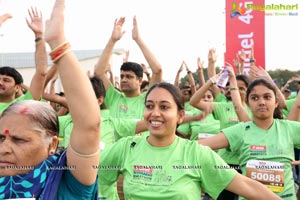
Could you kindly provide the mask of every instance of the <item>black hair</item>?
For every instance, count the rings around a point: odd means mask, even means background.
[[[179,111],[184,110],[184,100],[181,92],[180,89],[172,84],[165,82],[158,82],[160,83],[156,83],[153,85],[151,87],[147,92],[146,96],[145,97],[145,103],[146,103],[148,95],[150,94],[153,89],[158,88],[162,88],[167,90],[172,96],[177,106],[178,110]]]
[[[16,85],[22,84],[23,82],[23,78],[22,76],[15,68],[7,66],[2,66],[4,67],[0,67],[0,74],[3,75],[9,76],[13,78],[15,82]]]
[[[248,77],[249,76],[243,75],[236,75],[236,80],[239,80],[244,82],[247,88],[249,85],[250,81]]]
[[[138,78],[142,78],[143,76],[143,69],[141,65],[137,63],[133,62],[124,62],[121,67],[120,70],[123,71],[131,71],[135,73],[135,74]]]
[[[277,96],[276,89],[273,84],[268,81],[268,80],[261,78],[260,79],[256,79],[250,83],[250,84],[247,89],[246,96],[246,102],[248,102],[250,92],[252,91],[254,87],[258,85],[262,85],[273,91],[273,92],[276,98]],[[278,107],[276,107],[273,114],[273,118],[282,119],[283,119],[283,115],[281,111]]]
[[[106,95],[106,91],[102,80],[95,76],[93,77],[91,77],[90,80],[91,83],[96,96],[98,98],[103,97],[104,99]],[[103,104],[99,107],[102,109],[105,109],[106,107],[104,103],[101,103]]]
[[[143,80],[140,87],[140,90],[144,89],[146,86],[149,86],[150,82],[146,80]]]

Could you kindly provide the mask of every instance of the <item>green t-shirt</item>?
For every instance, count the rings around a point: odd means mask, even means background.
[[[185,135],[190,135],[191,133],[191,125],[190,123],[192,122],[187,122],[189,123],[180,124],[177,129],[180,132]],[[188,101],[184,103],[185,115],[186,116],[192,116],[195,111],[199,109],[193,107]]]
[[[134,136],[121,139],[109,148],[102,151],[100,164],[101,163],[99,176],[100,192],[101,194],[101,185],[110,185],[116,182],[119,174],[123,174],[124,178],[123,184],[125,199],[146,200],[159,200],[180,199],[191,200],[200,199],[201,190],[202,188],[214,198],[217,198],[220,193],[232,180],[235,176],[237,172],[233,169],[229,169],[227,164],[214,152],[210,148],[200,145],[196,142],[176,137],[175,141],[170,145],[166,147],[155,147],[150,145],[145,137],[138,137]],[[104,195],[99,198],[106,198]]]
[[[228,99],[225,97],[227,96],[225,96],[220,92],[219,91],[214,101],[215,102],[228,102]]]
[[[146,92],[145,92],[140,95],[136,97],[130,97],[132,98],[127,97],[122,93],[116,89],[111,85],[110,86],[106,93],[105,100],[105,104],[111,112],[111,116],[115,118],[137,119],[143,119],[143,116],[145,107],[144,103],[146,94]]]
[[[215,134],[216,134],[220,132],[220,121],[215,119],[213,115],[211,114],[210,114],[206,116],[206,118],[200,121],[196,121],[190,122],[191,128],[191,135],[190,139],[193,140],[198,140],[199,138],[199,134],[205,134],[203,135],[210,134],[208,135]],[[202,113],[201,112],[200,110],[196,110],[198,111],[194,112],[194,115],[198,115]],[[200,135],[201,137],[203,136],[201,135]]]
[[[109,110],[101,110],[101,144],[100,144],[102,149],[112,144],[119,139],[123,137],[135,135],[136,126],[138,122],[132,119],[123,119],[111,118]],[[65,148],[68,146],[73,125],[72,119],[70,114],[58,118],[60,119],[59,120],[59,138],[62,138],[60,142],[60,147],[62,144]]]
[[[0,102],[0,113],[1,113],[8,107],[13,103],[18,101],[25,100],[33,100],[32,93],[31,95],[30,91],[27,91],[25,94],[17,98],[10,102]]]
[[[292,99],[286,100],[286,109],[283,109],[282,112],[285,118],[287,118],[290,111],[292,107],[295,102],[296,99],[294,98]]]
[[[240,156],[239,159],[243,174],[246,175],[246,165],[249,160],[254,160],[278,162],[284,165],[282,168],[284,176],[280,177],[279,175],[265,175],[265,172],[261,172],[262,176],[259,180],[265,180],[272,179],[274,185],[279,184],[279,180],[284,179],[284,192],[275,192],[278,196],[285,197],[284,199],[289,200],[296,199],[295,192],[293,175],[292,174],[292,167],[290,162],[294,160],[294,147],[299,147],[300,143],[300,136],[299,132],[300,128],[300,123],[294,121],[274,119],[272,126],[268,130],[264,130],[258,127],[252,122],[241,123],[223,130],[224,133],[228,140],[230,147],[229,149],[234,152],[238,152]],[[260,178],[259,177],[259,172],[250,172],[251,168],[248,167],[248,175]],[[261,162],[261,167],[265,166],[265,162]],[[273,164],[273,168],[269,167],[271,170],[278,165]]]
[[[239,123],[239,121],[238,117],[234,108],[234,105],[232,101],[227,101],[229,102],[213,102],[212,105],[216,108],[213,110],[213,114],[215,118],[215,119],[220,121],[220,126],[221,130],[228,127],[235,125]],[[219,148],[218,153],[228,164],[238,165],[239,161],[238,160],[238,154],[236,153],[231,152],[226,149],[220,149]],[[250,117],[251,116],[252,118],[252,114],[249,108],[247,106],[245,107]]]

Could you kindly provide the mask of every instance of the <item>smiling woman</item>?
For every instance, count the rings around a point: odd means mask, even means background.
[[[101,191],[101,188],[106,188],[114,184],[118,178],[119,174],[123,174],[124,178],[124,189],[125,199],[149,200],[185,199],[189,200],[200,199],[202,188],[214,198],[217,198],[221,191],[225,188],[249,199],[280,199],[261,184],[239,174],[228,166],[218,155],[209,148],[197,144],[197,142],[180,138],[176,136],[176,127],[183,120],[184,114],[184,109],[183,98],[179,89],[171,84],[162,82],[154,85],[149,89],[146,95],[144,116],[150,133],[149,137],[130,137],[122,139],[110,147],[101,152],[101,169],[99,173],[100,194],[106,191]],[[115,170],[107,170],[111,166],[115,166]],[[102,198],[109,198],[109,196],[99,196]],[[106,187],[100,187],[104,184]]]

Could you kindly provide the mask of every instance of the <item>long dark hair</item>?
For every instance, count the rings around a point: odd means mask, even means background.
[[[251,91],[252,91],[254,87],[258,85],[262,85],[273,91],[274,94],[277,99],[277,95],[275,86],[267,80],[262,78],[258,79],[256,79],[250,83],[250,84],[247,89],[246,96],[246,102],[249,102],[249,95]],[[278,107],[276,107],[273,114],[273,118],[282,119],[283,119],[283,115],[281,111]]]

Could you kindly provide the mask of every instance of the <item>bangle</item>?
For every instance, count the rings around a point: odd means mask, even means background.
[[[233,87],[235,88],[230,88],[230,91],[238,90],[238,88],[237,88]]]
[[[37,42],[43,39],[42,37],[37,37],[35,40],[35,42]]]
[[[100,152],[100,146],[99,148],[95,153],[89,154],[82,154],[78,152],[73,149],[70,143],[69,143],[68,147],[72,153],[73,153],[77,156],[79,157],[88,158],[93,157],[99,154]]]
[[[70,49],[70,45],[69,42],[65,42],[59,45],[51,51],[49,55],[50,55],[51,58],[54,63],[56,62],[63,56],[71,51]]]
[[[252,63],[256,62],[256,60],[254,59],[250,59],[249,62]]]
[[[209,80],[211,81],[214,86],[216,83],[216,81],[211,77]]]

